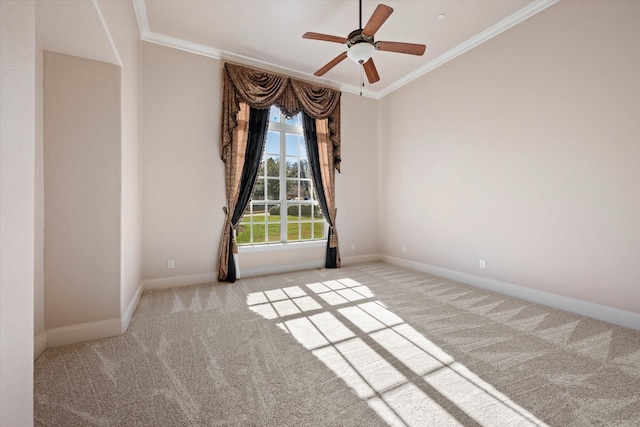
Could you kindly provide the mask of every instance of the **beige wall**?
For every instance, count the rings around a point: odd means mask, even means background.
[[[379,106],[383,121],[380,152],[380,223],[381,250],[382,254],[639,313],[640,243],[640,117],[640,84],[640,51],[636,45],[640,37],[640,2],[569,2],[557,4],[382,99]],[[478,269],[478,259],[486,259],[486,270]]]
[[[336,204],[338,211],[336,222],[339,234],[341,256],[344,262],[358,261],[378,254],[378,132],[377,101],[352,94],[343,92],[341,108],[342,120],[341,132],[342,144],[342,158],[341,173],[336,174]],[[355,244],[355,250],[351,248]]]
[[[215,277],[220,237],[224,220],[222,207],[226,205],[224,182],[224,169],[219,154],[221,87],[221,61],[143,42],[142,88],[144,151],[143,193],[144,217],[144,279],[148,281],[176,276],[195,276],[193,280],[202,280],[205,274]],[[344,93],[342,104],[343,169],[336,177],[336,193],[342,258],[346,260],[377,254],[377,158],[376,101]],[[238,257],[241,276],[320,266],[324,266],[324,247],[313,247],[302,250],[241,251]],[[175,269],[167,269],[168,259],[175,259]],[[373,126],[361,126],[369,122]],[[351,251],[352,242],[356,249]]]
[[[131,2],[102,1],[98,3],[122,63],[121,72],[121,169],[122,173],[121,204],[121,267],[120,290],[120,312],[125,328],[140,295],[142,276],[142,214],[140,176],[140,154],[141,148],[139,103],[140,81],[140,42],[134,10]]]
[[[139,113],[140,43],[135,14],[131,2],[102,1],[97,3],[104,24],[101,40],[111,40],[111,56],[122,66],[112,66],[107,82],[102,81],[104,70],[94,73],[94,67],[100,68],[107,63],[90,62],[69,55],[53,73],[48,62],[46,73],[42,69],[42,51],[36,58],[36,87],[41,87],[44,73],[51,89],[58,93],[49,93],[45,104],[49,112],[46,139],[42,133],[42,93],[36,93],[36,154],[42,153],[42,145],[46,146],[47,162],[36,156],[36,185],[43,182],[43,168],[48,171],[46,185],[36,186],[35,355],[39,355],[47,345],[52,346],[125,332],[141,293],[142,212],[139,165],[140,161]],[[55,24],[42,15],[37,25],[37,42],[62,51],[73,50],[62,41],[74,40],[82,30],[72,24],[58,22],[60,15],[54,17],[58,27],[56,31],[40,29],[40,25]],[[119,265],[97,284],[99,292],[94,292],[91,285],[81,285],[95,266],[110,269],[115,256]],[[103,247],[91,241],[114,225],[115,218],[119,218],[117,233],[108,232],[111,243],[119,242],[116,252],[108,243]],[[88,117],[101,121],[100,125],[111,126],[108,134],[92,135],[102,131],[92,123],[78,126],[77,120]],[[81,65],[74,72],[82,73],[81,85],[68,92],[69,86],[75,85],[75,74],[63,72],[64,66],[75,66],[75,62]],[[87,218],[97,214],[98,208],[102,215],[110,216],[108,227],[103,223],[94,228]],[[76,219],[61,210],[61,206],[71,209],[75,215],[83,217],[84,224],[71,226],[76,236],[68,236],[68,229]],[[117,295],[119,303],[116,310],[102,306],[102,299],[107,295]],[[70,297],[77,298],[68,304],[85,305],[84,309],[63,314],[66,320],[59,320]],[[75,262],[81,261],[84,256],[93,258],[84,271],[72,272]],[[69,167],[64,163],[67,149],[71,149],[76,156]],[[104,162],[100,158],[104,149],[115,156]],[[46,256],[46,280],[44,275],[43,249],[45,245],[50,256]],[[62,255],[57,251],[70,246],[75,249]],[[45,221],[48,225],[46,237],[42,230]],[[86,241],[81,242],[87,230],[91,230]],[[99,45],[99,39],[89,38],[84,45],[92,40]],[[44,200],[48,200],[45,220]],[[101,307],[102,313],[93,308]],[[101,163],[96,169],[94,162]],[[55,7],[48,12],[55,13]]]
[[[36,342],[34,348],[34,357],[39,356],[46,346],[44,306],[44,151],[43,128],[43,50],[36,44],[35,55],[35,179],[35,198],[34,239],[34,338]]]
[[[0,1],[0,246],[0,426],[28,426],[33,424],[33,363],[34,299],[34,268],[35,130],[35,10],[33,1]]]
[[[219,239],[224,219],[222,208],[225,204],[223,167],[218,154],[218,143],[220,131],[221,61],[143,42],[142,47],[142,71],[143,189],[143,279],[152,279],[208,273],[214,272]],[[175,269],[167,269],[167,259],[175,259]]]
[[[119,66],[45,51],[44,60],[44,142],[45,210],[45,312],[47,329],[120,318],[120,212],[121,178],[120,71]]]

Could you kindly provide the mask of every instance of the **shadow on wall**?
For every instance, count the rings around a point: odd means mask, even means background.
[[[369,288],[351,279],[350,278],[252,293],[247,296],[247,304],[251,310],[267,319],[276,320],[276,325],[292,336],[339,377],[385,421],[391,425],[421,426],[428,425],[467,425],[471,424],[515,426],[546,425],[533,415],[480,378],[406,323],[383,303],[377,300]],[[444,409],[453,405],[459,409],[455,414]]]

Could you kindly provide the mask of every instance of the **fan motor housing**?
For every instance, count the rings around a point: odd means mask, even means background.
[[[363,33],[363,29],[358,29],[351,32],[348,36],[348,40],[347,44],[349,48],[350,47],[356,44],[361,43],[368,43],[374,45],[374,40],[373,36],[369,36]]]

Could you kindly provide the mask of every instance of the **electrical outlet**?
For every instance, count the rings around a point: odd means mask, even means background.
[[[351,250],[355,251],[356,250],[356,246],[355,243],[352,243],[351,246]]]
[[[402,252],[405,253],[407,252],[407,250],[406,246],[403,246],[402,248]]]
[[[174,261],[175,260],[172,259],[168,260],[167,264],[167,268],[171,269],[174,268]]]
[[[485,260],[479,260],[479,268],[484,269],[486,268],[486,264]]]

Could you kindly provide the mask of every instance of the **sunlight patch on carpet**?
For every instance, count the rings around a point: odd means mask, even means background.
[[[503,425],[508,426],[547,425],[475,374],[409,325],[379,300],[369,288],[349,278],[252,293],[247,296],[247,304],[250,310],[266,319],[279,320],[276,325],[293,337],[340,378],[386,422],[391,425],[415,426],[428,425],[464,425],[463,421],[450,414],[439,402],[453,404],[471,419],[482,425]],[[402,374],[401,369],[412,374]]]

